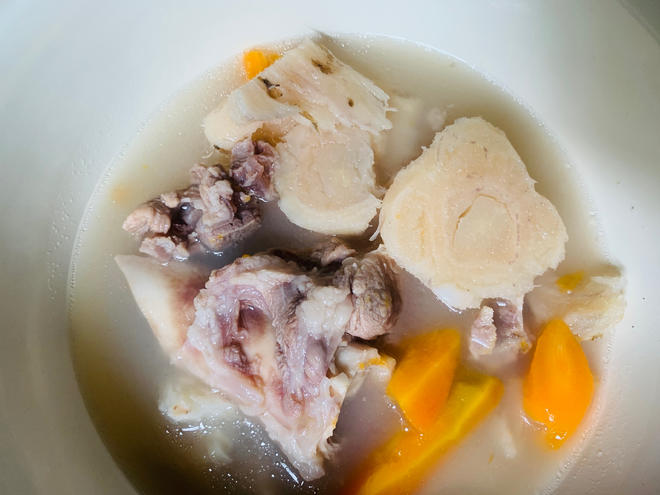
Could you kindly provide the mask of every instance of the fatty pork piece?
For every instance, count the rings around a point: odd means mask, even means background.
[[[526,296],[526,316],[533,328],[540,328],[552,318],[560,318],[568,324],[573,334],[580,340],[592,340],[601,336],[620,321],[623,317],[626,304],[624,294],[625,281],[617,267],[609,266],[596,273],[588,274],[580,272],[574,273],[575,287],[567,288],[555,274],[542,277],[538,287]]]
[[[160,326],[156,334],[173,361],[221,393],[248,415],[259,419],[272,439],[278,443],[291,462],[305,479],[315,479],[323,474],[323,462],[334,450],[330,440],[342,405],[352,381],[359,378],[360,370],[373,365],[385,368],[379,375],[387,380],[393,366],[392,359],[375,359],[376,350],[353,342],[345,332],[364,333],[355,326],[368,319],[354,316],[359,311],[364,312],[359,298],[354,298],[349,284],[333,285],[333,273],[322,274],[316,267],[306,271],[297,263],[271,253],[236,259],[234,263],[213,272],[202,290],[194,298],[194,311],[180,302],[178,306],[189,320]],[[148,316],[163,305],[157,299],[171,299],[173,287],[162,282],[168,269],[149,259],[126,256],[116,258],[128,280],[142,311]],[[386,333],[394,323],[398,306],[392,305],[368,321],[380,319],[384,324],[379,333]],[[369,257],[361,259],[347,258],[340,270],[349,263],[376,265]],[[395,300],[399,296],[391,295],[380,300]],[[362,362],[354,356],[367,356],[368,361]],[[173,335],[164,335],[162,328],[168,328]],[[152,288],[148,280],[148,271],[152,272]],[[397,292],[394,282],[387,290]],[[387,285],[381,282],[379,291]],[[148,292],[146,296],[135,291]]]
[[[164,263],[172,259],[184,260],[194,253],[206,250],[216,252],[252,233],[260,224],[260,215],[255,198],[245,193],[219,166],[207,167],[196,165],[190,170],[191,186],[186,189],[165,193],[141,205],[128,216],[122,225],[123,229],[142,238],[139,250]]]
[[[330,132],[339,127],[354,128],[375,135],[393,126],[387,117],[389,95],[366,77],[334,56],[328,49],[307,38],[297,46],[285,52],[282,57],[249,81],[232,91],[204,120],[204,131],[209,142],[220,149],[231,150],[235,144],[258,133],[271,137],[276,142],[290,130],[300,124],[311,124],[320,131]]]

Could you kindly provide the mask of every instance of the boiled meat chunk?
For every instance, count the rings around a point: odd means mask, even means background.
[[[280,446],[292,463],[305,479],[313,479],[323,474],[322,461],[333,451],[328,441],[334,429],[343,400],[350,384],[350,377],[328,374],[354,311],[350,290],[319,283],[312,273],[303,273],[297,264],[273,255],[264,254],[240,259],[228,266],[213,273],[206,286],[195,299],[196,317],[178,357],[196,375],[231,398],[246,414],[260,418],[267,432]]]
[[[221,391],[249,415],[259,417],[271,438],[278,442],[293,464],[305,479],[315,479],[323,473],[322,462],[330,447],[326,440],[331,436],[344,394],[326,375],[351,313],[351,306],[347,294],[330,287],[317,287],[309,276],[301,273],[296,265],[274,256],[262,255],[237,260],[231,265],[213,273],[206,286],[195,299],[196,318],[177,357],[196,375],[213,387]]]
[[[245,139],[234,146],[231,152],[231,167],[230,174],[233,179],[246,193],[254,196],[264,201],[270,201],[278,198],[272,183],[272,178],[276,164],[275,151],[271,145],[261,140],[254,142],[250,139]]]
[[[313,250],[309,254],[309,259],[315,262],[319,267],[324,268],[338,263],[342,263],[347,258],[355,255],[356,251],[348,246],[336,237],[330,237],[327,241],[317,244]]]
[[[400,312],[402,303],[397,287],[397,281],[395,277],[395,269],[391,259],[379,252],[372,252],[361,258],[348,258],[343,261],[342,267],[335,276],[334,284],[339,287],[344,287],[349,290],[352,298],[353,308],[347,332],[354,336],[364,339],[372,339],[387,332],[394,324]]]
[[[480,307],[482,299],[497,298],[515,301],[531,290],[535,277],[556,266],[563,258],[567,234],[562,221],[553,205],[536,191],[523,163],[503,132],[479,117],[460,119],[437,134],[432,144],[420,157],[398,173],[384,199],[380,217],[381,233],[387,253],[401,266],[417,277],[451,308],[462,309]]]
[[[521,297],[518,301],[512,301],[501,299],[485,299],[477,316],[471,325],[469,347],[470,353],[473,357],[493,366],[502,366],[512,363],[520,353],[528,351],[531,347],[530,339],[523,325],[523,301]]]
[[[492,353],[495,347],[497,340],[497,329],[494,323],[494,309],[490,306],[484,305],[479,311],[477,316],[471,325],[469,349],[471,354],[476,357],[484,355],[488,355]]]
[[[291,462],[305,479],[315,479],[323,474],[323,461],[334,452],[330,442],[344,398],[355,380],[360,380],[363,370],[376,366],[383,377],[391,372],[393,361],[379,355],[376,349],[352,342],[351,334],[364,337],[385,333],[394,325],[399,309],[398,289],[395,276],[387,259],[377,252],[352,259],[353,251],[335,239],[307,254],[309,261],[302,264],[303,255],[283,251],[243,257],[211,274],[203,289],[200,285],[201,274],[169,274],[171,269],[179,270],[181,264],[159,265],[156,261],[134,256],[117,258],[145,315],[161,312],[149,318],[156,335],[173,362],[216,390],[247,415],[258,418],[272,439],[278,443]],[[167,282],[168,278],[183,280],[187,289],[182,292]],[[365,283],[365,279],[374,283],[373,293]],[[171,304],[177,311],[170,310],[165,304]]]
[[[141,205],[128,216],[122,225],[125,230],[142,238],[140,252],[150,255],[163,263],[173,259],[184,260],[193,253],[207,250],[216,252],[254,232],[260,224],[261,219],[256,200],[241,190],[220,167],[205,167],[197,164],[190,170],[191,184],[187,189],[165,193]]]

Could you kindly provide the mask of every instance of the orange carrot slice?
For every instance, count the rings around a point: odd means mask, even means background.
[[[278,59],[280,55],[276,53],[255,49],[247,51],[243,55],[243,66],[247,79],[252,79]]]
[[[414,492],[443,455],[459,442],[495,408],[501,397],[503,390],[503,384],[496,378],[465,370],[459,370],[444,408],[434,424],[427,433],[421,434],[411,429],[397,433],[384,445],[378,449],[361,465],[345,487],[343,494],[368,495],[404,494]]]
[[[546,426],[545,440],[551,448],[556,449],[575,431],[582,420],[591,402],[594,388],[594,380],[585,354],[577,339],[571,332],[569,327],[562,320],[556,319],[549,322],[543,330],[537,342],[530,368],[523,384],[523,406],[526,413],[531,419]]]
[[[406,342],[406,351],[396,368],[388,385],[387,394],[397,402],[408,422],[420,432],[425,432],[434,424],[447,400],[460,355],[460,333],[453,329],[443,329],[414,337]]]

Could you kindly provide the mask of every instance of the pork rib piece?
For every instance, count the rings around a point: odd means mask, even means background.
[[[333,283],[338,287],[346,288],[350,292],[353,305],[353,310],[347,331],[351,335],[364,339],[372,339],[388,331],[395,324],[401,309],[401,300],[397,287],[397,282],[395,276],[394,265],[390,258],[376,251],[369,253],[361,258],[347,258],[343,261],[341,269],[336,273]]]
[[[150,255],[163,263],[173,259],[182,260],[188,258],[192,253],[207,250],[216,252],[245,237],[257,229],[260,223],[260,213],[255,199],[246,193],[219,167],[206,167],[197,164],[190,171],[191,185],[186,189],[166,193],[141,205],[128,216],[123,224],[124,230],[142,237],[140,252]]]
[[[232,148],[230,173],[233,180],[246,192],[264,201],[271,201],[278,198],[272,182],[272,176],[276,166],[276,153],[274,148],[266,142],[261,140],[254,141],[250,137],[239,142]]]
[[[222,393],[247,415],[258,418],[271,438],[278,443],[293,465],[306,480],[323,476],[323,462],[334,450],[330,442],[342,405],[352,381],[359,380],[359,371],[374,363],[384,366],[387,377],[393,366],[392,360],[355,361],[347,368],[345,357],[351,354],[368,356],[377,350],[351,341],[349,333],[362,337],[385,333],[394,325],[399,309],[396,279],[382,255],[374,253],[361,257],[347,257],[352,251],[336,242],[332,242],[308,254],[311,261],[303,267],[290,256],[269,253],[240,258],[224,268],[214,271],[194,299],[194,316],[185,324],[160,325],[158,329],[169,328],[177,337],[169,337],[161,330],[156,335],[174,362]],[[147,284],[135,280],[133,265],[144,259],[158,275],[168,268],[141,257],[118,257],[118,261],[133,290],[136,300],[145,314],[151,314],[157,303],[135,291],[137,286],[144,292]],[[356,283],[355,280],[372,280],[374,291],[370,299],[365,295],[372,285]],[[356,286],[364,287],[364,292],[353,293]],[[383,301],[386,307],[379,307],[375,301]]]
[[[505,366],[514,362],[519,354],[527,352],[531,347],[530,339],[523,323],[523,298],[512,301],[506,299],[494,298],[484,300],[480,309],[471,326],[470,333],[469,349],[472,356],[492,368]]]
[[[247,415],[259,417],[272,439],[276,440],[304,478],[312,479],[322,475],[322,459],[330,454],[330,446],[327,441],[333,431],[346,390],[345,380],[328,378],[327,373],[351,316],[352,305],[347,291],[328,286],[319,286],[295,264],[270,254],[240,259],[227,267],[213,272],[205,287],[195,299],[196,318],[188,331],[188,337],[178,356],[193,373],[231,398]]]

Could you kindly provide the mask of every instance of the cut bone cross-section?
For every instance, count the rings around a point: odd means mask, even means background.
[[[517,300],[532,289],[534,278],[550,268],[555,268],[564,257],[564,247],[567,237],[564,225],[554,206],[547,199],[536,192],[524,164],[503,132],[481,118],[460,118],[436,135],[432,145],[417,159],[398,173],[384,199],[380,217],[381,233],[387,252],[403,267],[418,278],[449,306],[458,309],[479,307],[483,299],[494,298]]]
[[[218,148],[237,153],[237,146],[241,151],[247,141],[264,139],[274,145],[277,153],[271,173],[276,192],[269,199],[279,196],[279,206],[292,223],[313,231],[338,235],[356,235],[365,232],[381,204],[377,196],[372,140],[392,125],[387,116],[389,96],[370,80],[339,60],[325,48],[307,39],[295,48],[288,51],[278,60],[254,78],[230,93],[218,107],[205,118],[204,126],[207,139]]]

